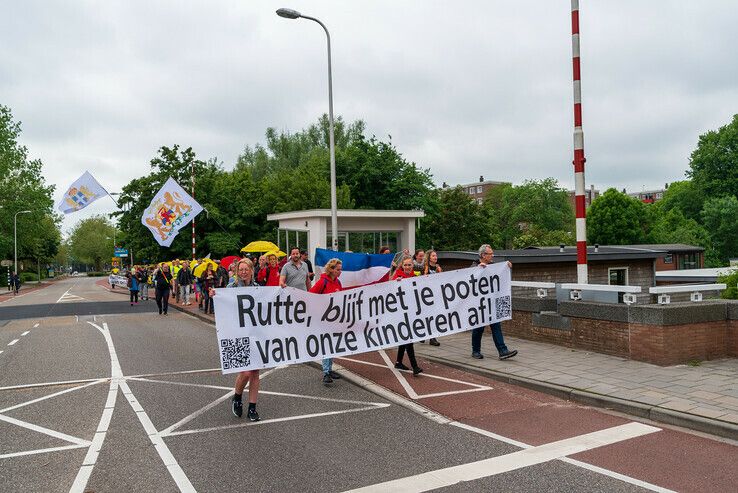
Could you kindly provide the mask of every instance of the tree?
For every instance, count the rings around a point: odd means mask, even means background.
[[[571,238],[574,227],[574,216],[566,190],[560,187],[555,179],[549,178],[539,181],[529,180],[518,186],[504,184],[493,188],[488,192],[482,208],[490,230],[497,240],[497,247],[510,248],[523,244],[527,246],[532,242],[536,242],[539,246],[545,246],[552,242],[557,245],[564,239]]]
[[[711,247],[717,257],[722,265],[727,265],[730,258],[738,255],[738,199],[734,196],[725,196],[727,197],[713,198],[707,201],[706,200],[702,213],[703,220],[705,228],[710,232],[711,243]]]
[[[660,214],[655,218],[648,234],[648,243],[669,243],[673,244],[678,243],[700,246],[705,248],[709,248],[711,244],[710,236],[707,230],[694,220],[686,218],[681,210],[674,208],[665,213]]]
[[[57,222],[51,215],[53,206],[52,197],[54,185],[46,185],[43,175],[43,163],[39,160],[29,160],[27,148],[17,143],[21,133],[21,122],[15,122],[9,108],[0,105],[0,195],[3,207],[0,211],[0,230],[12,233],[0,235],[0,258],[11,258],[13,254],[13,240],[14,216],[17,211],[32,210],[31,214],[18,215],[18,258],[39,258],[38,255],[46,255],[55,249],[54,243],[59,241]]]
[[[425,228],[421,228],[425,238],[423,244],[436,249],[449,250],[476,250],[481,244],[490,242],[485,219],[478,204],[459,187],[437,190],[440,213],[433,214],[426,223]]]
[[[642,243],[646,240],[646,236],[650,222],[650,211],[645,204],[614,189],[610,188],[602,195],[593,201],[587,213],[587,236],[590,244],[613,245],[636,244]]]
[[[672,182],[665,192],[662,200],[658,201],[653,205],[665,212],[675,209],[681,212],[684,217],[698,221],[702,220],[700,215],[705,199],[705,197],[700,189],[690,180]]]
[[[71,231],[69,237],[70,254],[77,260],[83,263],[95,265],[95,271],[101,271],[105,260],[111,258],[113,253],[112,240],[107,238],[112,238],[114,229],[110,221],[104,216],[93,216],[77,223]]]
[[[718,197],[728,195],[738,196],[738,114],[736,114],[730,123],[721,127],[717,131],[711,130],[699,137],[698,145],[691,155],[687,176],[692,178],[699,189],[708,197]]]

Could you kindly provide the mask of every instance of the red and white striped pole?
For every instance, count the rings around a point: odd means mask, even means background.
[[[584,165],[586,160],[584,155],[582,121],[581,94],[580,65],[579,16],[579,0],[572,0],[572,18],[573,89],[574,101],[574,129],[573,136],[574,150],[575,194],[576,235],[577,249],[577,282],[581,284],[588,284],[587,255],[585,184]]]
[[[196,260],[196,250],[195,229],[195,220],[193,216],[192,223],[192,260]],[[195,169],[194,160],[193,160],[191,172],[191,195],[194,200],[195,198]]]

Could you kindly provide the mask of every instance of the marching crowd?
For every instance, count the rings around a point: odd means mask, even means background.
[[[249,256],[232,261],[227,267],[220,262],[207,259],[192,263],[176,260],[152,266],[137,266],[126,274],[131,305],[138,304],[140,294],[142,300],[149,300],[149,290],[153,288],[160,315],[167,315],[169,298],[183,305],[191,305],[192,294],[201,311],[213,314],[213,298],[217,293],[216,288],[230,287],[287,286],[317,294],[330,294],[343,289],[340,279],[342,271],[342,261],[337,258],[329,259],[316,281],[314,270],[306,251],[294,247],[281,263],[276,253],[270,253],[253,258]],[[401,281],[420,275],[431,275],[442,272],[437,253],[433,250],[418,249],[412,256],[407,249],[396,254],[392,264],[391,281]],[[259,421],[260,417],[256,410],[259,388],[259,370],[242,371],[237,375],[234,395],[231,400],[231,408],[234,415],[240,418],[243,414],[242,394],[247,385],[249,389],[247,415],[249,421]],[[423,372],[416,359],[413,343],[399,345],[394,366],[397,370],[410,371],[416,376]],[[517,355],[517,350],[509,350],[505,344],[500,322],[491,325],[492,338],[501,361]],[[471,330],[471,357],[482,360],[481,345],[485,326]],[[329,386],[342,375],[333,370],[332,357],[322,360],[322,383]],[[494,253],[490,245],[484,244],[479,247],[479,260],[472,265],[483,267],[493,262]],[[434,337],[427,341],[432,346],[441,346]],[[389,247],[381,247],[378,253],[391,253]],[[406,353],[411,367],[402,363]],[[195,271],[201,271],[200,275],[195,275]]]

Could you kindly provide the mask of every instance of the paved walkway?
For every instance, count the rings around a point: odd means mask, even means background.
[[[507,346],[520,352],[517,357],[504,361],[498,361],[489,331],[483,341],[483,353],[487,356],[482,360],[471,359],[470,334],[466,332],[441,338],[441,347],[435,347],[424,344],[415,344],[417,355],[445,364],[595,406],[613,409],[652,420],[672,424],[738,440],[738,359],[732,358],[703,362],[696,366],[683,365],[664,367],[607,355],[514,338],[506,338]],[[207,322],[214,323],[214,317],[200,312],[193,298],[191,307],[170,303],[171,308],[186,312]],[[110,287],[104,279],[97,283],[103,287]],[[114,290],[126,295],[126,290]]]

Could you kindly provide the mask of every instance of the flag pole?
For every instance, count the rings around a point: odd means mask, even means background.
[[[196,251],[195,228],[195,219],[193,216],[192,221],[192,260],[195,260],[196,256]],[[193,159],[191,169],[191,195],[194,201],[195,197],[195,163]]]

